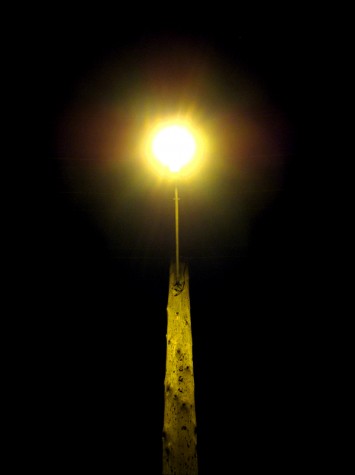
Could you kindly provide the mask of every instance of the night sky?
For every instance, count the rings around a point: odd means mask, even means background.
[[[39,219],[30,222],[37,242],[31,269],[27,270],[35,313],[25,326],[27,357],[22,361],[28,423],[24,437],[30,447],[27,464],[47,473],[93,469],[95,473],[161,474],[164,381],[169,267],[175,253],[173,183],[156,175],[142,160],[140,136],[151,121],[177,113],[193,118],[206,133],[211,144],[198,175],[180,182],[180,255],[189,266],[199,467],[201,475],[247,473],[267,468],[278,474],[302,470],[309,455],[318,453],[319,403],[314,391],[320,362],[314,345],[318,317],[307,308],[311,278],[310,211],[306,203],[304,169],[310,166],[311,154],[308,143],[310,115],[304,114],[314,79],[312,26],[288,13],[256,25],[253,17],[225,11],[187,18],[169,11],[160,19],[137,5],[135,13],[100,8],[70,11],[69,7],[46,13],[44,22],[37,22],[31,63],[37,108],[33,126],[37,131],[41,178]]]

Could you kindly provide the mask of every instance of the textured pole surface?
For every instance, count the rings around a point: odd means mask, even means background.
[[[163,450],[163,475],[198,475],[196,420],[194,389],[194,382],[191,325],[188,269],[186,265],[181,264],[181,271],[180,282],[177,283],[174,266],[170,265],[169,292],[167,314],[168,321],[167,328],[167,343],[164,403]]]

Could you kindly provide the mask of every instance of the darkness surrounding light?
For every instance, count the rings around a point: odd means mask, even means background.
[[[26,294],[33,309],[30,319],[21,324],[23,341],[19,359],[21,395],[18,403],[28,464],[45,471],[92,468],[102,474],[111,468],[118,473],[159,474],[161,465],[161,432],[163,424],[163,393],[168,272],[173,253],[173,191],[166,186],[157,191],[152,184],[142,186],[136,194],[128,191],[141,172],[129,167],[120,176],[125,199],[116,201],[119,219],[113,220],[114,210],[107,210],[107,201],[97,197],[114,189],[113,178],[100,172],[99,159],[90,148],[79,157],[62,155],[69,145],[57,139],[63,116],[77,124],[71,105],[91,88],[88,82],[106,60],[133,50],[131,60],[134,64],[137,45],[180,39],[212,53],[234,70],[258,81],[274,111],[263,110],[268,128],[278,110],[289,134],[281,154],[287,154],[280,179],[265,184],[258,199],[248,199],[234,185],[234,175],[225,170],[207,184],[221,190],[212,197],[204,187],[181,186],[181,258],[189,263],[200,475],[242,473],[267,467],[283,473],[303,469],[310,457],[329,460],[319,443],[322,405],[316,387],[323,368],[315,341],[319,338],[318,317],[310,309],[309,298],[312,290],[310,243],[307,233],[311,219],[304,192],[302,175],[310,157],[304,113],[309,97],[305,75],[310,72],[312,43],[309,30],[291,24],[287,14],[279,24],[257,28],[249,18],[232,25],[224,12],[221,23],[197,21],[154,26],[146,20],[143,26],[132,13],[113,22],[108,13],[86,11],[86,19],[63,11],[42,24],[32,63],[40,93],[40,111],[35,122],[41,132],[39,154],[44,157],[42,188],[38,191],[44,215],[31,226],[38,238],[33,267],[27,271]],[[244,213],[251,213],[246,236],[238,209],[240,199],[245,199]],[[246,95],[229,87],[228,93],[249,102]],[[110,226],[111,238],[105,233]],[[107,90],[96,92],[105,96]]]

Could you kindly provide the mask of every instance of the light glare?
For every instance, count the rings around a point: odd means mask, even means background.
[[[194,138],[190,132],[184,127],[177,125],[172,125],[165,128],[158,132],[153,141],[153,152],[157,159],[164,165],[168,167],[171,172],[177,172],[193,158],[196,150],[196,143]]]

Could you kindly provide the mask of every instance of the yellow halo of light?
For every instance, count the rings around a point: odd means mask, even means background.
[[[159,130],[153,139],[152,146],[153,153],[156,158],[173,173],[179,172],[194,156],[196,151],[196,142],[194,137],[190,131],[185,127],[177,124],[166,126]]]

